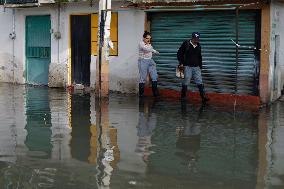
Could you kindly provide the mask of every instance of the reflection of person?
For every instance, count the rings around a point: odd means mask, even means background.
[[[182,83],[181,98],[185,98],[186,96],[187,91],[187,87],[190,83],[192,76],[199,90],[201,98],[202,98],[202,102],[205,102],[209,100],[206,96],[205,94],[204,87],[202,80],[201,70],[202,68],[202,62],[201,47],[199,43],[199,39],[200,35],[197,31],[192,33],[192,38],[189,40],[184,41],[183,43],[179,49],[177,54],[177,58],[179,62],[179,67],[184,70],[184,78]]]
[[[144,162],[148,162],[148,159],[152,152],[150,149],[153,145],[151,142],[151,137],[154,129],[155,129],[157,121],[156,114],[148,110],[148,101],[144,104],[140,104],[139,119],[137,127],[137,131],[138,141],[137,143],[135,152],[136,152],[141,155]]]
[[[176,144],[177,148],[182,149],[183,153],[181,154],[177,154],[179,155],[186,158],[187,163],[188,167],[191,171],[196,172],[197,168],[198,152],[200,148],[200,138],[201,138],[200,134],[201,130],[201,126],[199,122],[198,121],[201,115],[204,106],[201,106],[196,120],[193,119],[189,120],[188,117],[183,117],[182,122],[183,120],[183,124],[181,127],[177,127],[176,130],[177,140]],[[182,114],[186,114],[186,104],[182,102]]]
[[[152,58],[152,54],[159,54],[159,52],[152,48],[151,43],[150,44],[151,39],[151,35],[149,32],[145,31],[143,35],[143,39],[144,40],[139,43],[139,56],[138,65],[140,77],[139,82],[139,97],[143,97],[144,95],[144,88],[146,80],[148,74],[149,72],[152,82],[152,88],[153,96],[158,96],[157,82],[158,74],[157,76],[156,64]]]

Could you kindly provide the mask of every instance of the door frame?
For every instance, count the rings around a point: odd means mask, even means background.
[[[67,77],[67,86],[72,86],[72,52],[71,47],[72,49],[72,43],[71,28],[72,30],[71,21],[71,17],[74,16],[84,16],[93,14],[91,13],[73,13],[75,14],[70,14],[69,17],[69,24],[68,31],[69,29],[68,34],[69,34],[68,41],[68,64],[67,62],[68,66],[67,71],[68,72]]]
[[[28,84],[28,68],[26,52],[27,50],[27,32],[28,34],[27,27],[27,17],[45,16],[49,16],[50,22],[50,31],[52,27],[51,16],[51,15],[47,13],[48,14],[41,14],[43,15],[37,14],[24,15],[24,53],[23,51],[24,55],[24,81],[25,81],[24,83]],[[51,62],[51,45],[52,47],[51,40],[51,36],[50,38],[50,50],[49,65]]]

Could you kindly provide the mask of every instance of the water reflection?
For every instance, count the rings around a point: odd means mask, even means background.
[[[155,99],[152,101],[149,100],[147,101],[143,99],[140,99],[139,104],[139,118],[137,128],[137,132],[138,140],[135,152],[142,156],[142,159],[146,164],[149,160],[149,156],[154,152],[150,150],[153,145],[151,141],[151,139],[152,135],[157,123],[157,119],[156,114],[151,111],[154,107],[155,103]]]
[[[250,112],[234,112],[225,108],[220,108],[160,99],[146,98],[140,101],[135,97],[114,94],[107,100],[97,101],[92,93],[77,92],[70,94],[64,90],[36,87],[14,86],[0,84],[0,188],[110,188],[155,188],[218,189],[222,188],[229,189],[269,189],[280,188],[284,187],[283,148],[283,102],[278,102],[270,108],[262,110],[258,113]]]
[[[95,99],[96,103],[96,124],[97,126],[96,131],[100,134],[96,134],[98,142],[98,154],[96,159],[97,161],[97,169],[98,171],[96,175],[98,188],[110,188],[112,172],[113,172],[113,167],[116,167],[117,162],[119,161],[120,155],[119,148],[117,142],[117,128],[109,126],[109,103],[108,99]]]
[[[269,110],[265,112],[265,111],[261,112],[262,116],[266,116],[266,118],[270,127],[268,128],[266,136],[267,136],[267,150],[265,154],[263,154],[267,156],[265,158],[268,160],[267,165],[267,170],[264,175],[265,179],[263,184],[268,188],[283,188],[284,184],[284,166],[283,162],[284,158],[284,141],[283,137],[284,131],[284,97],[278,103],[269,108]],[[270,116],[267,116],[268,111]]]
[[[71,136],[71,143],[70,141],[71,153],[72,157],[78,160],[88,162],[88,158],[90,154],[90,140],[91,136],[90,129],[91,124],[90,119],[90,94],[78,93],[76,93],[71,96],[71,125],[72,129]]]
[[[26,141],[25,139],[25,144],[32,153],[34,155],[41,156],[45,158],[49,158],[52,150],[51,139],[52,132],[51,131],[51,114],[49,104],[49,99],[48,88],[28,87],[26,89],[26,117],[27,123],[25,128],[27,132]]]
[[[186,159],[188,168],[191,172],[197,173],[197,169],[198,153],[200,149],[201,135],[201,124],[199,123],[199,119],[201,118],[203,111],[205,107],[204,105],[201,105],[198,111],[198,114],[197,114],[193,116],[197,116],[190,119],[188,119],[187,112],[187,105],[185,101],[181,101],[181,125],[176,127],[176,133],[177,139],[176,146],[177,148],[182,150],[181,152],[177,152],[177,154],[176,155]]]

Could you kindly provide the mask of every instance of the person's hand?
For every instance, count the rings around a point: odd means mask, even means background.
[[[178,67],[180,71],[183,71],[184,69],[183,63],[182,65],[181,63]]]
[[[156,49],[154,53],[156,54],[160,54]]]

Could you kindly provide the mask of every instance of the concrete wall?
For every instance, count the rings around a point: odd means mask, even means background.
[[[144,23],[145,13],[142,11],[130,10],[125,11],[118,11],[118,39],[119,43],[118,48],[118,56],[114,56],[110,57],[109,68],[109,74],[110,81],[109,86],[111,91],[118,91],[128,93],[136,92],[137,89],[138,73],[137,61],[138,57],[138,43],[142,38],[144,30]],[[62,29],[62,33],[68,31],[69,31],[69,17],[71,14],[90,13],[98,12],[97,7],[89,7],[89,5],[80,5],[80,9],[78,9],[78,5],[74,4],[68,4],[66,7],[62,8],[62,16],[61,21]],[[63,60],[67,61],[69,52],[69,35],[65,34],[62,38],[62,47],[61,47],[64,51]],[[95,87],[96,73],[96,56],[91,56],[91,74],[90,79],[91,83],[91,87]],[[120,5],[116,3],[112,7],[117,7]]]
[[[51,61],[49,71],[49,87],[64,87],[68,85],[68,69],[71,70],[70,49],[70,29],[69,19],[71,15],[90,13],[94,13],[98,11],[97,5],[91,6],[87,3],[70,3],[68,4],[64,4],[59,8],[55,5],[50,5],[41,7],[18,9],[16,11],[16,33],[17,37],[15,41],[15,56],[17,65],[16,80],[19,83],[25,83],[25,17],[29,15],[51,15]],[[109,66],[110,76],[110,90],[131,93],[135,93],[137,89],[138,73],[137,61],[138,55],[137,43],[141,40],[144,29],[144,19],[145,13],[142,11],[130,10],[118,12],[118,29],[119,51],[118,56],[111,57]],[[12,41],[9,37],[9,34],[12,30],[12,11],[8,8],[6,12],[2,11],[0,17],[1,23],[7,23],[0,26],[1,35],[0,40],[1,44],[8,44],[5,46],[0,47],[0,81],[5,82],[13,82],[11,61],[12,59]],[[96,56],[91,56],[91,87],[95,87],[96,71]],[[61,39],[56,39],[53,34],[59,30],[61,34]],[[112,7],[117,7],[120,5],[116,3]]]
[[[270,68],[269,79],[271,94],[270,101],[276,100],[276,99],[280,97],[281,93],[281,90],[283,90],[284,80],[284,19],[283,21],[284,15],[284,4],[283,0],[282,2],[278,0],[273,0],[271,4],[271,32],[270,39]],[[275,62],[276,60],[276,64],[275,66]]]
[[[268,138],[266,146],[267,154],[266,161],[267,159],[267,171],[265,176],[266,180],[266,188],[282,188],[280,187],[284,185],[283,175],[284,177],[284,166],[283,162],[284,158],[284,141],[283,137],[284,131],[284,115],[283,100],[282,98],[282,102],[279,102],[270,108],[271,114],[268,121],[268,129],[267,134]]]
[[[13,50],[12,45],[12,41],[9,37],[9,34],[12,30],[12,11],[10,10],[4,10],[3,6],[0,6],[0,32],[1,30],[0,42],[0,82],[12,82],[14,81],[13,74],[13,62],[12,64],[13,58],[12,54]]]

